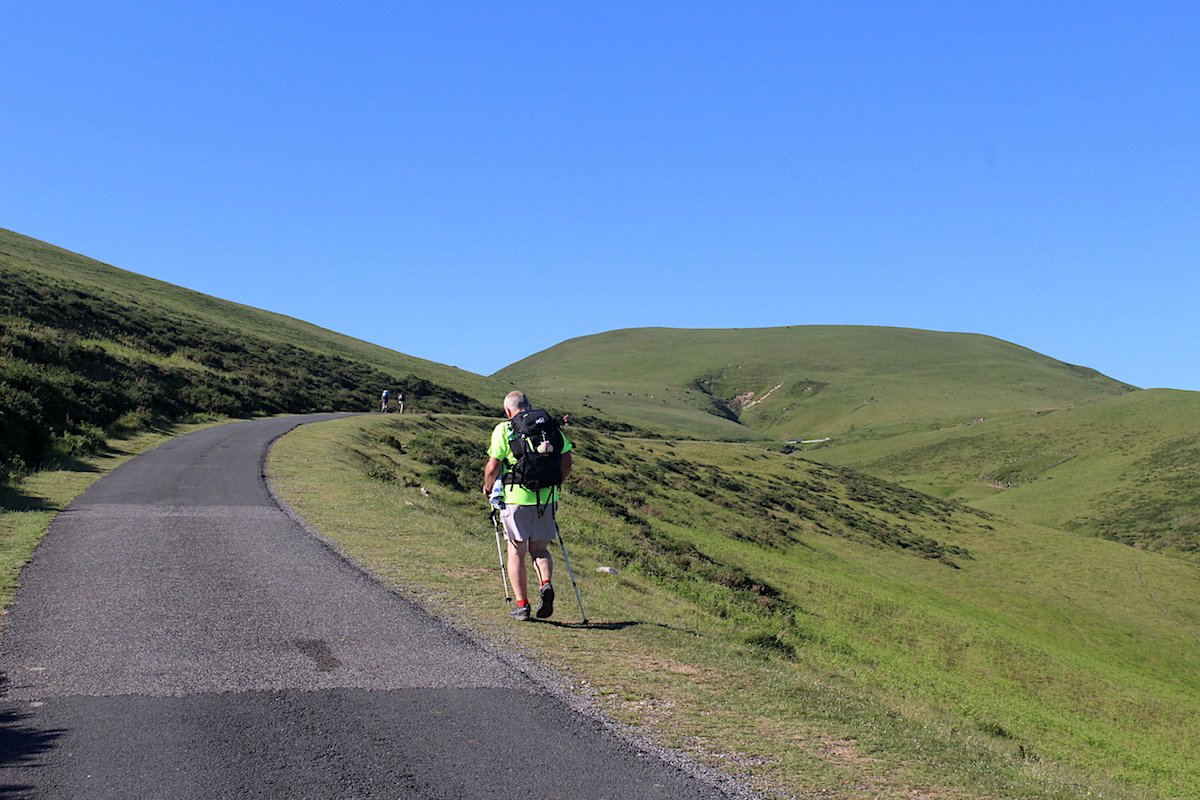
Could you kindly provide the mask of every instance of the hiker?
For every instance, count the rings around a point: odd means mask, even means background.
[[[488,449],[488,460],[484,471],[483,492],[489,497],[498,478],[503,480],[503,495],[499,513],[507,545],[507,564],[510,582],[517,605],[510,613],[518,621],[530,620],[530,606],[527,579],[526,554],[530,557],[539,581],[537,618],[544,619],[552,616],[555,594],[551,581],[553,566],[548,544],[559,535],[556,520],[558,486],[569,474],[572,462],[571,443],[564,438],[549,413],[532,409],[527,397],[522,391],[512,391],[504,398],[504,410],[507,420],[494,427]],[[541,453],[529,453],[525,441],[516,431],[538,426]],[[554,472],[551,477],[529,477],[546,466]],[[538,484],[547,483],[544,488],[530,489],[520,479]]]
[[[398,413],[403,414],[405,405],[405,396],[403,391],[399,391],[397,395],[398,407]]]
[[[389,403],[389,391],[385,388],[382,393],[381,398],[381,413],[385,413],[388,411]]]

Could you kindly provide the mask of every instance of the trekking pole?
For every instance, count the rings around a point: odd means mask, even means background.
[[[577,598],[582,620],[582,624],[587,625],[588,621],[583,607],[580,593],[570,564],[561,530],[558,530],[558,537],[564,560]]]
[[[509,583],[507,575],[505,554],[504,554],[501,540],[499,518],[497,509],[493,508],[491,515],[494,525],[496,537],[496,541],[505,595],[505,600],[506,604],[511,603],[512,598],[509,592]]]

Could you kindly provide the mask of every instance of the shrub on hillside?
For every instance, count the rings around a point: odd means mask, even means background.
[[[490,413],[490,409],[467,396],[414,375],[398,378],[361,362],[311,351],[286,343],[257,339],[150,306],[125,304],[69,284],[51,285],[20,271],[0,271],[0,410],[0,466],[7,473],[93,447],[97,431],[113,433],[156,422],[215,415],[246,417],[264,414],[367,410],[374,406],[376,386],[404,387],[410,408],[435,412]]]

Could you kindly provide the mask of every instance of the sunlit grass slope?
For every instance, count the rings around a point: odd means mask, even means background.
[[[937,496],[967,501],[1038,524],[1170,552],[1200,552],[1200,429],[1200,394],[1167,390],[1145,391],[987,336],[840,325],[740,330],[630,329],[569,341],[508,367],[496,375],[547,395],[647,420],[666,422],[701,438],[785,441],[822,462],[849,465]]]
[[[577,465],[566,490],[561,519],[591,626],[583,628],[560,562],[557,624],[513,625],[506,616],[492,528],[477,489],[484,443],[495,420],[437,415],[436,419],[359,418],[308,427],[284,438],[273,454],[270,473],[291,504],[356,558],[475,627],[521,641],[589,686],[611,713],[711,762],[753,775],[759,785],[792,797],[869,798],[1190,797],[1200,782],[1200,692],[1200,576],[1184,561],[972,510],[846,470],[745,444],[629,439],[573,427]],[[618,568],[616,576],[595,572],[598,565]]]
[[[717,330],[631,329],[572,339],[507,367],[493,376],[564,401],[687,428],[701,437],[737,439],[770,438],[781,440],[825,437],[863,426],[900,425],[938,425],[1004,411],[1076,407],[1134,390],[1091,369],[1063,363],[1010,343],[982,335],[861,326],[798,326],[782,328]]]
[[[850,464],[876,475],[940,496],[967,500],[977,507],[1050,526],[1161,550],[1194,553],[1200,550],[1200,393],[1155,389],[1118,396],[1083,408],[1003,414],[937,429],[884,436],[870,430],[851,433],[804,453],[827,463]]]

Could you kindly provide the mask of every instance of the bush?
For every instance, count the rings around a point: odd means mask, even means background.
[[[463,492],[467,491],[460,481],[455,471],[446,465],[436,465],[422,474],[422,478],[428,481],[437,483],[445,487],[456,491]]]
[[[391,465],[379,463],[375,463],[368,467],[366,471],[367,477],[385,483],[395,483],[397,480],[397,473],[395,468]]]
[[[109,426],[108,430],[111,435],[118,435],[146,429],[152,426],[155,420],[148,410],[141,408],[123,413],[115,422]]]
[[[482,480],[483,459],[481,455],[483,451],[483,441],[472,441],[462,437],[438,431],[426,431],[418,435],[408,447],[408,453],[411,457],[433,467],[422,476],[458,491],[467,491],[465,487]]]

